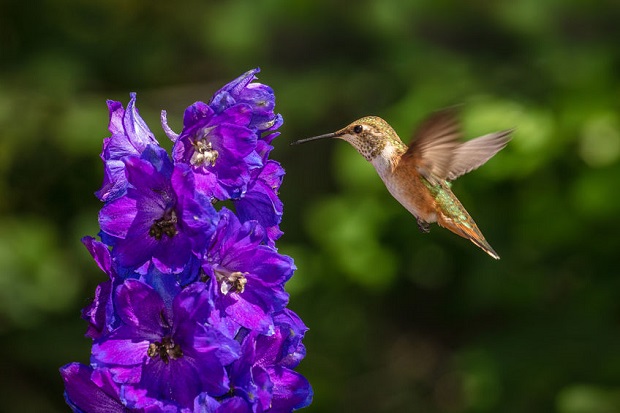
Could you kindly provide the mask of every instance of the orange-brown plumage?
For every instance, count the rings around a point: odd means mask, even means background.
[[[500,258],[486,240],[471,217],[451,190],[449,182],[483,164],[505,146],[510,139],[511,130],[493,133],[465,142],[460,142],[461,133],[455,110],[449,109],[434,113],[421,124],[409,146],[405,146],[392,127],[381,118],[371,116],[362,118],[336,132],[295,142],[299,143],[322,138],[338,138],[347,141],[374,166],[389,192],[410,212],[416,217],[420,229],[426,233],[429,229],[429,224],[434,222],[462,237],[468,239],[495,259]]]

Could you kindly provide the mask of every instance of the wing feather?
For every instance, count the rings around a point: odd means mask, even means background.
[[[511,134],[513,130],[504,130],[504,131],[488,134],[463,143],[459,145],[455,148],[447,176],[447,180],[454,180],[463,175],[481,166],[498,152],[505,147],[511,138]]]
[[[411,143],[410,144],[405,156],[413,157],[418,167],[418,171],[428,180],[432,183],[446,179],[449,173],[456,148],[460,145],[458,141],[461,135],[457,114],[458,112],[456,108],[449,108],[430,115],[418,128]]]

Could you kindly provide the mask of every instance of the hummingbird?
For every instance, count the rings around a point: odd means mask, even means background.
[[[349,142],[363,157],[373,165],[391,195],[416,218],[419,229],[425,233],[429,232],[431,223],[435,223],[470,241],[495,259],[501,258],[486,240],[474,221],[451,190],[451,181],[479,167],[505,147],[511,138],[512,129],[492,133],[461,143],[461,129],[456,108],[449,108],[432,113],[418,127],[410,144],[406,146],[392,127],[382,118],[375,116],[367,116],[353,122],[338,131],[295,141],[291,145],[299,144],[319,139],[334,138]]]

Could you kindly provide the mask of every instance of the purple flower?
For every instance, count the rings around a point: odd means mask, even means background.
[[[275,96],[272,89],[269,86],[259,83],[252,82],[256,79],[256,74],[261,71],[258,67],[249,71],[226,85],[215,94],[208,104],[218,113],[222,112],[236,104],[242,103],[250,106],[252,115],[249,127],[258,133],[274,130],[283,124],[281,116],[274,113],[275,101]],[[276,136],[270,137],[269,142]]]
[[[277,253],[275,242],[279,238],[283,207],[278,194],[285,170],[269,157],[283,117],[274,112],[275,98],[271,87],[255,82],[256,68],[218,90],[208,103],[196,102],[185,110],[182,133],[176,134],[167,124],[166,113],[162,111],[162,131],[173,141],[172,157],[160,146],[135,107],[136,97],[133,93],[125,111],[120,102],[108,101],[111,136],[105,139],[101,157],[104,162],[104,183],[96,195],[104,204],[99,214],[100,241],[88,236],[81,241],[108,279],[97,286],[93,301],[83,309],[82,316],[88,323],[87,336],[93,340],[90,366],[72,363],[61,368],[67,403],[74,412],[201,413],[236,413],[287,412],[309,405],[313,391],[305,378],[293,370],[306,355],[302,340],[307,328],[287,306],[288,296],[283,287],[296,269],[291,258]],[[236,212],[220,206],[217,201],[230,201]]]
[[[256,339],[255,362],[255,370],[258,366],[263,369],[272,384],[272,397],[269,412],[287,412],[307,406],[311,403],[313,394],[310,384],[302,375],[292,370],[301,360],[305,355],[305,348],[301,342],[307,328],[295,313],[289,310],[285,310],[274,316],[277,331],[271,336],[260,335]]]
[[[295,324],[281,324],[277,323],[276,333],[272,336],[259,336],[256,340],[256,366],[260,366],[264,370],[273,386],[271,390],[272,396],[269,412],[288,412],[308,406],[312,401],[313,392],[309,382],[304,376],[292,370],[305,355],[305,349],[301,343],[304,334],[307,329],[298,317],[291,312],[281,318],[296,319]]]
[[[243,222],[254,220],[258,221],[267,231],[267,237],[270,245],[273,246],[275,242],[282,234],[279,227],[282,217],[283,205],[278,196],[278,190],[281,184],[285,172],[279,163],[270,160],[265,163],[264,168],[260,169],[256,169],[252,171],[252,178],[247,191],[240,199],[233,201],[239,218]]]
[[[221,401],[206,394],[202,394],[195,400],[194,413],[255,413],[251,406],[244,398],[237,396],[228,397]]]
[[[105,205],[100,212],[99,219],[102,231],[110,237],[115,257],[120,265],[126,267],[138,267],[151,259],[158,269],[163,272],[180,272],[192,260],[192,254],[200,255],[213,230],[216,218],[216,213],[208,199],[195,188],[194,175],[186,164],[172,165],[163,149],[149,146],[141,158],[135,157],[124,158],[129,187],[125,195]]]
[[[269,360],[278,365],[292,369],[296,367],[305,356],[306,352],[302,340],[308,329],[300,318],[292,311],[287,308],[273,315],[275,325],[277,326],[276,333],[271,336],[261,336],[259,339],[259,345],[258,358],[262,360]]]
[[[71,363],[64,366],[60,369],[61,375],[65,384],[65,399],[74,413],[130,413],[132,410],[125,408],[121,402],[119,396],[119,386],[111,380],[109,373],[106,369],[101,369],[93,370],[93,368],[77,363]]]
[[[102,201],[109,202],[124,194],[127,184],[122,157],[133,155],[139,157],[149,144],[157,145],[158,143],[146,124],[140,116],[136,107],[136,93],[131,93],[129,102],[125,111],[121,102],[108,100],[107,104],[109,109],[110,115],[109,129],[111,136],[104,139],[103,149],[100,156],[104,163],[104,181],[101,189],[95,195]]]
[[[233,403],[237,411],[260,412],[289,412],[309,405],[312,399],[312,390],[307,380],[301,375],[292,370],[298,363],[305,353],[301,340],[307,328],[292,311],[285,310],[274,317],[276,321],[274,335],[260,335],[255,331],[248,332],[243,339],[241,347],[241,357],[228,368],[231,391],[218,401],[204,397],[202,401],[213,412],[227,411],[222,408]]]
[[[249,177],[249,166],[246,159],[253,151],[256,146],[256,135],[247,127],[251,117],[250,106],[243,104],[235,105],[216,115],[211,107],[202,102],[196,102],[185,111],[183,130],[175,142],[173,150],[173,158],[176,163],[184,163],[191,166],[192,170],[200,174],[213,175],[209,180],[210,187],[206,190],[207,194],[220,200],[230,199],[237,196],[244,191]],[[207,184],[202,187],[207,188]]]
[[[214,299],[216,308],[241,326],[266,334],[273,330],[272,313],[283,309],[288,301],[288,295],[284,290],[283,285],[292,275],[295,268],[291,258],[277,253],[273,248],[263,244],[265,233],[261,226],[255,221],[249,221],[242,224],[231,211],[224,209],[220,213],[219,223],[205,257],[205,261],[202,267],[208,280]]]
[[[166,307],[160,296],[149,286],[137,280],[127,280],[117,291],[115,299],[121,325],[110,334],[99,339],[93,346],[91,363],[98,368],[104,367],[110,370],[113,381],[122,386],[126,404],[133,408],[142,408],[152,403],[151,399],[176,403],[180,407],[188,407],[193,405],[194,398],[204,391],[213,396],[219,396],[229,392],[228,379],[224,366],[233,362],[239,355],[239,344],[208,325],[204,324],[205,315],[211,311],[203,283],[194,283],[183,290],[175,298],[171,308]]]
[[[113,259],[109,247],[91,237],[84,237],[82,241],[102,271],[108,275],[109,279],[96,286],[95,295],[91,303],[82,310],[82,316],[89,324],[86,336],[95,339],[109,333],[119,325],[119,320],[114,307],[113,293],[119,285],[123,283],[125,279],[138,279],[156,290],[164,301],[167,307],[171,307],[172,301],[184,286],[195,280],[200,269],[198,260],[194,260],[195,266],[187,266],[182,273],[162,273],[152,264],[138,272],[130,271],[119,273]]]
[[[112,330],[115,322],[115,317],[111,297],[115,282],[118,282],[119,278],[115,271],[110,251],[107,246],[91,237],[84,237],[82,241],[102,271],[108,275],[109,279],[97,286],[94,297],[91,303],[82,310],[82,317],[89,322],[88,330],[85,335],[93,339],[96,339]]]

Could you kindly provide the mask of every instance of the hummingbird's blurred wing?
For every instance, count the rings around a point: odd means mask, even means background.
[[[512,129],[498,132],[488,134],[460,144],[455,148],[446,179],[450,180],[454,180],[460,176],[473,170],[482,165],[499,151],[504,148],[511,138]]]
[[[427,119],[423,121],[416,131],[407,151],[403,156],[414,162],[419,173],[427,179],[431,183],[435,184],[439,181],[447,179],[451,171],[451,167],[456,149],[460,145],[459,141],[460,135],[460,125],[458,121],[456,108],[449,108],[431,114]]]

